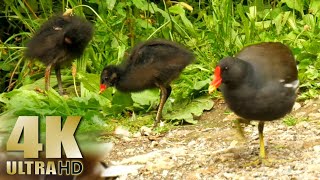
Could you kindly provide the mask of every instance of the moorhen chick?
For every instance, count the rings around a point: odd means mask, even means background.
[[[45,76],[45,89],[48,90],[50,85],[50,78],[51,70],[54,66],[57,79],[60,94],[63,94],[63,90],[61,80],[61,75],[60,68],[61,66],[70,64],[73,59],[80,57],[83,53],[85,48],[89,42],[92,38],[93,32],[93,28],[91,23],[84,19],[77,16],[70,16],[70,14],[64,14],[64,15],[52,17],[48,21],[43,24],[33,37],[27,44],[27,48],[25,54],[26,57],[33,60],[35,59],[39,60],[46,65]]]
[[[188,50],[174,42],[166,40],[150,40],[135,46],[130,55],[125,62],[118,66],[110,65],[104,68],[101,74],[101,78],[100,93],[106,89],[107,87],[114,86],[120,91],[125,92],[137,92],[152,88],[160,88],[160,101],[155,121],[154,128],[160,121],[163,107],[171,92],[171,88],[170,84],[172,80],[176,79],[184,68],[194,60],[193,54]]]
[[[297,67],[294,57],[290,49],[281,43],[277,42],[265,42],[246,47],[242,50],[234,57],[227,57],[221,60],[215,70],[213,80],[209,87],[209,93],[210,93],[220,86],[220,89],[228,106],[234,113],[242,118],[249,120],[255,120],[259,121],[258,127],[260,144],[260,157],[262,160],[266,159],[266,154],[264,144],[263,134],[264,122],[278,119],[290,112],[295,102],[297,89],[299,84]]]

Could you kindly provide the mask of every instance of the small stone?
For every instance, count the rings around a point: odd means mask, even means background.
[[[297,115],[295,116],[300,117],[305,117],[306,113],[307,112],[299,112],[295,114]]]
[[[151,148],[153,148],[159,145],[160,144],[156,141],[151,141],[150,149]]]
[[[139,132],[137,132],[133,134],[133,138],[134,137],[136,138],[141,137],[141,133]]]
[[[143,125],[140,129],[140,132],[142,136],[147,136],[151,135],[152,131],[152,129],[148,127],[144,126]]]
[[[190,147],[195,145],[197,143],[195,142],[197,141],[193,140],[189,142],[187,146]]]
[[[104,170],[101,176],[104,177],[114,177],[121,176],[129,174],[137,174],[139,169],[143,167],[143,165],[117,165],[113,166],[110,166]]]
[[[114,134],[122,137],[129,137],[131,134],[129,131],[121,126],[120,126],[115,129]]]
[[[302,121],[302,122],[297,124],[296,126],[298,129],[303,128],[308,129],[310,125],[309,124],[307,121]]]
[[[162,177],[167,177],[167,176],[169,172],[168,170],[163,170],[162,175]]]
[[[172,161],[168,161],[167,159],[158,159],[157,161],[151,162],[147,162],[146,165],[146,169],[150,171],[155,171],[169,169],[173,168],[175,165],[176,164]]]
[[[233,179],[235,175],[232,173],[224,173],[223,175],[224,177]]]
[[[311,164],[307,166],[307,171],[310,172],[319,172],[320,170],[320,166],[317,164]]]
[[[318,119],[319,117],[320,119],[320,113],[311,113],[307,115],[309,116],[309,117]]]
[[[295,111],[301,108],[301,107],[300,103],[296,102],[295,103],[292,109],[294,111]]]
[[[133,141],[132,140],[132,139],[128,137],[123,137],[122,139],[127,142]]]
[[[230,143],[229,149],[230,148],[235,148],[238,143],[238,141],[234,140]]]
[[[295,141],[295,149],[303,149],[304,143],[303,141]]]
[[[123,151],[127,154],[132,154],[137,150],[133,149],[127,149]]]
[[[313,147],[313,148],[315,152],[320,152],[320,145],[317,145]]]

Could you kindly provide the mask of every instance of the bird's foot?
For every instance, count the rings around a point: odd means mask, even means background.
[[[253,160],[245,164],[245,167],[249,167],[252,166],[250,167],[254,166],[252,167],[263,166],[270,167],[277,163],[278,161],[276,159],[268,158],[258,158],[255,160]]]
[[[261,164],[261,165],[265,166],[270,167],[276,163],[276,160],[271,158],[260,158]]]
[[[264,159],[258,158],[255,160],[253,160],[247,163],[246,162],[244,166],[247,167],[256,167],[262,165],[266,166],[270,166],[271,165],[269,159]]]

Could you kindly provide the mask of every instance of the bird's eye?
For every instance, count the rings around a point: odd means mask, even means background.
[[[224,66],[224,70],[228,70],[228,69],[227,65],[225,68]]]
[[[108,77],[104,77],[104,80],[107,81],[108,81]]]

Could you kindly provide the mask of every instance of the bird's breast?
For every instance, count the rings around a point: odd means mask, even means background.
[[[257,89],[246,86],[239,88],[235,89],[231,89],[227,87],[224,87],[221,89],[226,102],[229,108],[233,111],[239,116],[243,118],[254,120],[263,120],[268,121],[277,119],[282,117],[289,112],[290,112],[294,104],[296,96],[295,92],[291,89],[278,85],[280,86],[268,86],[263,88]]]

